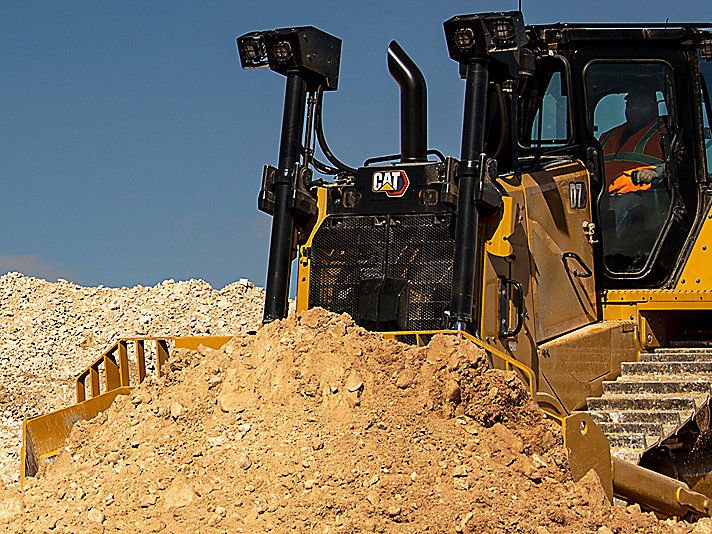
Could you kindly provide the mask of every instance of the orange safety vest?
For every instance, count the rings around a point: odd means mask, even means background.
[[[623,124],[606,132],[601,136],[600,141],[603,150],[607,191],[609,193],[626,193],[650,189],[651,183],[635,185],[632,179],[633,172],[645,169],[653,169],[664,162],[664,155],[661,143],[661,134],[665,132],[664,123],[660,118],[656,118],[621,144],[622,136],[628,124]]]

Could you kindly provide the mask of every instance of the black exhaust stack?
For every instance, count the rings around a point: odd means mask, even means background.
[[[401,162],[406,163],[422,162],[427,160],[427,92],[426,83],[422,72],[396,41],[392,41],[389,46],[387,63],[389,72],[401,89]]]

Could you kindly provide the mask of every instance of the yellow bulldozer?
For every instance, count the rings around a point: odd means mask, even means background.
[[[465,84],[461,152],[458,158],[427,148],[426,80],[414,62],[395,41],[388,46],[388,68],[401,90],[401,154],[371,157],[355,168],[335,157],[325,139],[322,117],[324,93],[338,88],[341,40],[312,26],[250,32],[236,39],[243,69],[267,67],[287,78],[278,164],[265,167],[257,206],[273,217],[263,322],[286,318],[293,260],[297,260],[297,312],[314,307],[351,315],[361,326],[410,343],[425,343],[438,331],[458,336],[486,349],[494,365],[518,370],[542,410],[561,422],[573,474],[576,478],[595,468],[608,494],[668,516],[710,515],[712,504],[712,456],[709,444],[712,388],[712,116],[712,29],[703,24],[561,24],[526,26],[520,11],[455,16],[443,23],[448,50]],[[35,464],[45,453],[26,433]],[[122,373],[112,361],[115,386],[123,386]],[[39,434],[52,435],[51,424]]]
[[[361,326],[422,344],[436,331],[450,331],[486,348],[496,365],[519,368],[541,409],[562,421],[575,476],[595,467],[610,493],[667,515],[708,514],[712,457],[704,442],[709,433],[712,359],[712,151],[711,142],[712,31],[702,24],[525,26],[520,11],[456,16],[444,23],[447,47],[465,85],[461,152],[458,159],[427,148],[426,80],[414,62],[395,41],[388,48],[388,70],[401,88],[401,154],[368,158],[358,169],[344,164],[328,148],[322,126],[323,93],[337,89],[341,40],[310,26],[248,33],[236,39],[243,68],[267,67],[288,78],[278,165],[265,167],[258,208],[273,215],[264,322],[285,318],[292,260],[298,259],[297,311],[317,306],[352,316]],[[326,162],[315,158],[317,142]],[[312,170],[334,179],[315,179]]]

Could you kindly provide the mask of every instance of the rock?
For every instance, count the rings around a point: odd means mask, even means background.
[[[387,513],[389,517],[394,517],[398,516],[401,512],[402,510],[400,506],[394,505],[388,506]]]
[[[243,454],[240,458],[238,462],[238,465],[241,469],[245,470],[249,469],[252,465],[252,462],[250,458],[247,454]]]
[[[583,497],[587,503],[601,506],[607,503],[607,497],[597,474],[592,468],[585,476],[576,483],[577,488],[581,491]],[[639,506],[637,511],[640,511]]]
[[[4,523],[8,523],[15,517],[21,514],[24,508],[24,501],[20,495],[13,495],[9,496],[0,496],[0,524]]]
[[[183,406],[180,404],[176,402],[175,402],[171,404],[170,410],[170,414],[173,419],[177,419],[178,418],[183,414],[184,410]]]
[[[400,389],[405,389],[411,386],[413,382],[415,375],[411,369],[407,369],[398,374],[396,381],[396,386]]]
[[[453,479],[454,483],[455,490],[466,491],[469,489],[469,482],[467,478],[458,477]]]
[[[364,487],[368,487],[376,485],[379,481],[379,476],[375,474],[372,476],[364,482]]]
[[[366,500],[375,508],[377,508],[380,504],[380,497],[378,491],[371,489],[373,490],[369,490],[366,494]]]
[[[692,534],[712,534],[712,518],[702,518],[697,521],[692,531]]]
[[[156,496],[152,494],[147,494],[143,496],[139,502],[139,504],[142,508],[146,508],[155,505],[157,501]]]
[[[496,436],[496,440],[500,446],[505,448],[514,453],[521,453],[523,450],[523,441],[505,426],[501,423],[497,423],[491,428],[491,432]]]
[[[104,520],[104,516],[102,512],[100,510],[96,508],[91,508],[87,514],[87,519],[92,522],[97,523],[102,523]]]
[[[299,319],[301,324],[311,328],[315,328],[319,323],[323,309],[312,308],[301,313]]]
[[[453,471],[452,475],[454,476],[452,477],[465,477],[468,475],[466,466],[461,464],[456,467]]]
[[[640,504],[637,503],[627,506],[626,511],[630,514],[632,514],[641,513],[641,509]]]
[[[358,392],[362,390],[364,386],[363,380],[358,372],[352,371],[347,378],[346,383],[346,387],[347,391],[352,392]]]
[[[443,393],[443,396],[446,401],[455,404],[459,404],[461,400],[461,392],[459,384],[454,380],[449,380],[445,385]]]
[[[164,507],[167,509],[184,507],[192,503],[196,496],[192,488],[184,479],[180,478],[173,481],[165,493],[164,500]]]

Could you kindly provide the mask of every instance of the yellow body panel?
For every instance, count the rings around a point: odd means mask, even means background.
[[[305,250],[311,247],[313,238],[319,227],[327,216],[326,209],[327,191],[323,188],[317,189],[317,201],[318,211],[316,223],[305,245],[301,246],[299,251],[297,288],[296,303],[296,312],[299,313],[308,309],[309,291],[310,269],[310,261],[308,255]]]
[[[637,325],[639,343],[642,349],[649,350],[666,345],[672,336],[679,337],[686,327],[689,320],[701,312],[712,310],[712,291],[708,290],[614,290],[601,292],[601,308],[604,319],[614,321],[634,321]]]
[[[700,232],[683,270],[680,278],[675,289],[697,290],[698,289],[712,289],[712,208],[710,208]]]
[[[500,257],[506,257],[512,254],[513,250],[508,238],[512,235],[516,221],[515,222],[513,211],[513,199],[508,196],[503,198],[503,214],[500,223],[491,239],[486,242],[485,249],[487,253]]]

